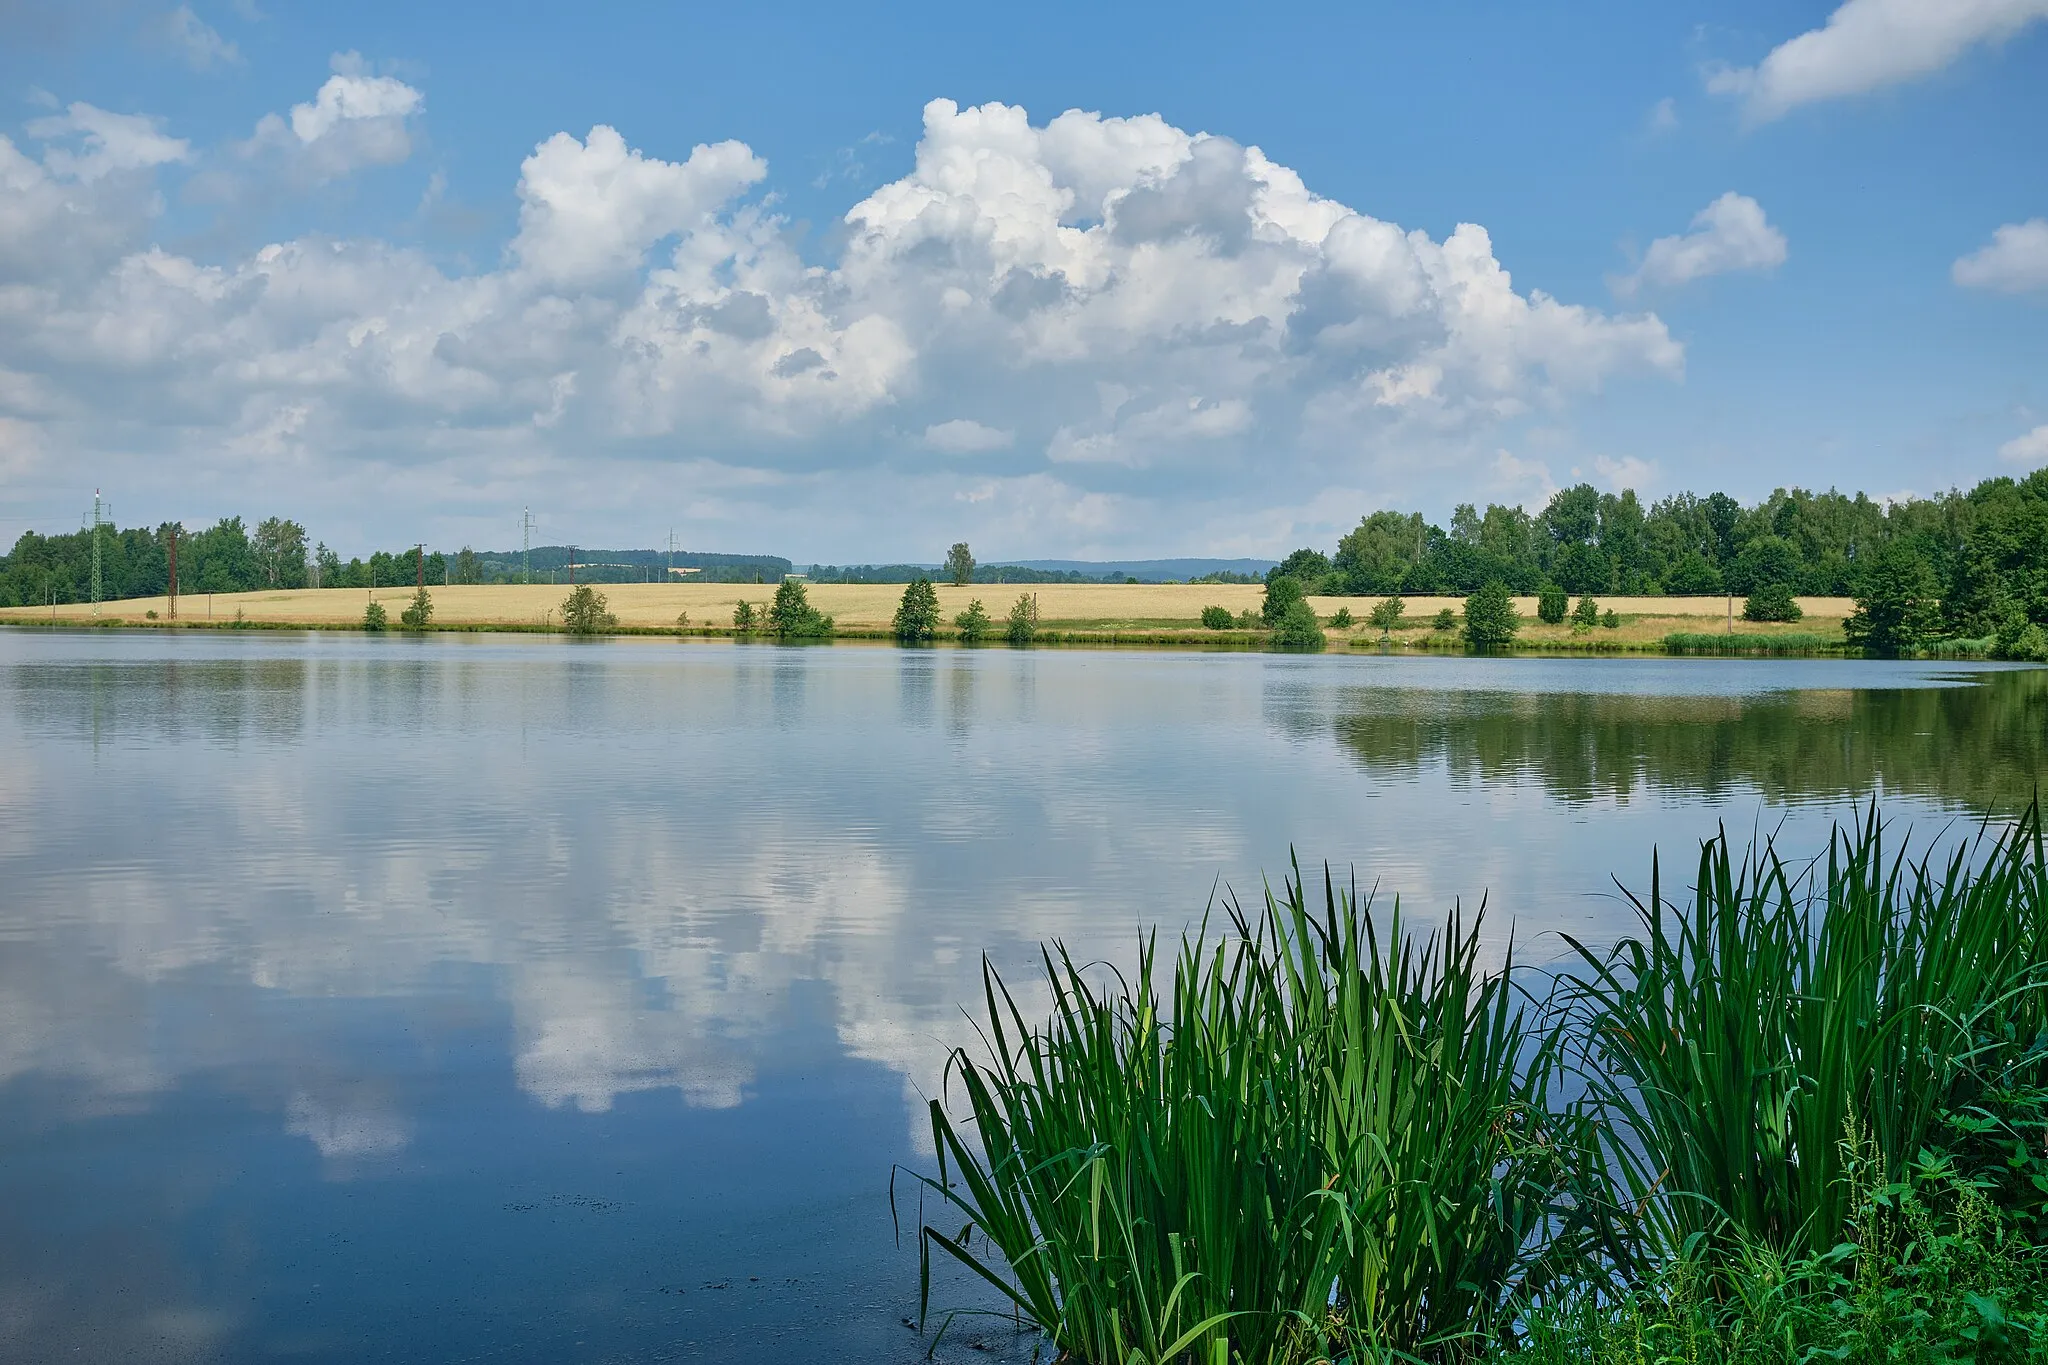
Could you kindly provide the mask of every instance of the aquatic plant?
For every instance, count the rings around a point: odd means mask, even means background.
[[[1503,972],[1481,969],[1479,922],[1454,915],[1441,934],[1408,935],[1397,904],[1382,938],[1369,901],[1325,878],[1321,913],[1311,911],[1298,872],[1253,915],[1229,902],[1230,931],[1212,940],[1204,926],[1181,939],[1166,1000],[1156,994],[1157,940],[1147,939],[1132,977],[1082,968],[1057,944],[1043,951],[1052,1015],[1042,1027],[1026,1021],[1002,978],[985,961],[986,1057],[955,1052],[946,1079],[966,1100],[961,1118],[935,1099],[929,1112],[940,1169],[921,1188],[968,1223],[952,1233],[928,1207],[918,1218],[927,1308],[931,1254],[949,1255],[997,1288],[1077,1361],[1310,1361],[1350,1344],[1442,1353],[1478,1339],[1535,1280],[1537,1229],[1557,1220],[1568,1124],[1547,1101],[1552,1051],[1525,1028],[1522,1002]]]
[[[984,959],[985,1056],[956,1050],[929,1113],[939,1170],[918,1181],[922,1313],[930,1310],[932,1256],[951,1257],[1001,1292],[1067,1359],[1092,1365],[1462,1359],[1736,1361],[2038,1359],[2048,1341],[2048,994],[2048,869],[2038,803],[2016,821],[1912,860],[1872,807],[1808,863],[1788,864],[1768,837],[1737,851],[1724,830],[1702,845],[1690,898],[1669,901],[1656,859],[1646,896],[1628,895],[1642,928],[1602,953],[1568,938],[1576,956],[1539,1000],[1515,988],[1511,964],[1482,969],[1480,922],[1454,911],[1442,931],[1419,937],[1325,874],[1321,907],[1311,908],[1298,870],[1252,914],[1226,900],[1227,929],[1212,939],[1210,915],[1182,938],[1169,973],[1148,937],[1131,976],[1077,963],[1057,943],[1041,950],[1051,1016],[1034,1025]]]
[[[1737,654],[1802,655],[1841,650],[1842,640],[1811,633],[1770,633],[1740,634],[1709,632],[1672,632],[1663,637],[1663,645],[1672,654]]]
[[[1628,893],[1642,930],[1600,954],[1571,939],[1581,962],[1568,981],[1571,1033],[1580,1041],[1586,1078],[1607,1125],[1615,1197],[1638,1211],[1643,1253],[1662,1262],[1705,1248],[1759,1245],[1791,1256],[1825,1251],[1848,1236],[1851,1201],[1846,1141],[1868,1139],[1884,1179],[1897,1178],[1940,1134],[1943,1116],[1974,1103],[2018,1048],[2048,1030],[2048,907],[2038,804],[2010,828],[1985,828],[1941,863],[1887,853],[1887,833],[1874,804],[1859,824],[1833,832],[1824,860],[1789,866],[1769,838],[1736,853],[1725,831],[1702,845],[1689,903],[1668,901],[1655,860],[1647,899]]]

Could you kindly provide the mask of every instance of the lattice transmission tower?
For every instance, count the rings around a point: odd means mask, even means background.
[[[94,617],[99,616],[103,590],[102,527],[111,524],[108,518],[111,511],[111,505],[103,502],[100,489],[95,488],[93,509],[89,520],[82,519],[83,524],[92,532],[90,595]]]

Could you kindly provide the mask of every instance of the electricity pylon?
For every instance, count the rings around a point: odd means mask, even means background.
[[[108,523],[105,514],[110,511],[110,505],[103,504],[100,490],[95,488],[94,505],[88,525],[92,533],[91,584],[91,599],[94,617],[99,617],[103,585],[101,528]]]

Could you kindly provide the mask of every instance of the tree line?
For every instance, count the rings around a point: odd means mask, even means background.
[[[310,543],[305,526],[290,518],[268,517],[249,527],[240,516],[229,516],[198,532],[165,522],[153,529],[103,527],[99,534],[102,600],[160,596],[169,591],[174,540],[180,593],[223,593],[327,587],[362,588],[520,582],[529,571],[538,583],[563,577],[572,562],[583,581],[615,582],[665,578],[670,567],[697,569],[692,581],[777,582],[792,570],[790,561],[781,557],[652,551],[578,551],[566,546],[539,546],[523,551],[432,550],[417,546],[344,559],[324,543]],[[0,561],[0,606],[71,604],[91,600],[93,531],[83,530],[55,535],[26,531]]]
[[[1298,549],[1267,575],[1295,580],[1311,595],[1475,594],[1493,584],[1522,595],[1736,595],[1759,603],[1751,614],[1780,620],[1792,595],[1856,597],[1881,645],[1895,637],[1986,637],[2048,627],[2048,467],[2022,478],[1994,477],[1969,490],[1885,503],[1864,496],[1783,488],[1748,507],[1725,494],[1674,493],[1645,507],[1633,491],[1605,495],[1586,483],[1558,491],[1535,515],[1515,506],[1458,504],[1446,530],[1415,513],[1376,509],[1328,552]]]

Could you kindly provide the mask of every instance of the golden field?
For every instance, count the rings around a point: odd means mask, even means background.
[[[1041,627],[1064,631],[1181,632],[1198,627],[1202,608],[1219,604],[1234,613],[1258,609],[1263,590],[1255,585],[982,585],[936,588],[945,621],[977,598],[998,625],[1020,593],[1036,595]],[[359,623],[368,600],[383,602],[394,627],[413,589],[396,587],[373,590],[331,589],[180,596],[180,624],[230,624],[239,610],[247,622],[268,625],[345,626]],[[691,626],[727,627],[736,602],[769,603],[774,585],[672,584],[599,584],[622,627],[673,628],[683,613]],[[432,586],[435,625],[545,628],[558,620],[565,585]],[[1657,639],[1672,631],[1706,631],[1725,625],[1729,602],[1723,598],[1612,597],[1598,600],[1625,620],[1620,631],[1595,630],[1594,635],[1623,645]],[[903,590],[901,585],[810,585],[810,601],[842,627],[859,630],[887,628]],[[1735,630],[1835,633],[1853,606],[1846,598],[1800,598],[1808,619],[1790,627],[1749,626],[1740,619],[1740,602],[1735,603]],[[168,601],[162,597],[103,603],[100,616],[142,624],[153,609],[160,621],[168,617]],[[1452,597],[1406,598],[1405,636],[1447,606],[1457,611],[1463,599]],[[1569,627],[1542,627],[1535,620],[1535,598],[1517,598],[1526,640],[1572,639]],[[1310,602],[1324,620],[1346,606],[1361,621],[1376,599],[1317,597]],[[0,609],[0,620],[31,622],[53,619],[47,607]],[[88,623],[94,615],[88,605],[70,604],[55,608],[58,623]],[[1351,633],[1368,634],[1360,623]]]

